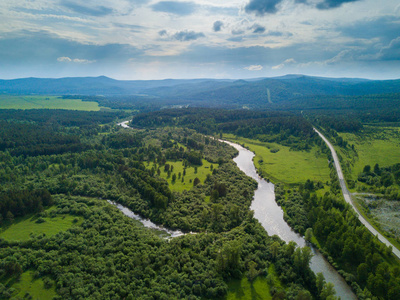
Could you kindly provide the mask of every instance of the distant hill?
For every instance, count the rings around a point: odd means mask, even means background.
[[[140,94],[149,89],[161,87],[168,87],[181,84],[186,84],[199,83],[209,80],[207,79],[177,80],[176,79],[154,80],[137,80],[133,81],[119,80],[112,79],[104,76],[98,77],[74,77],[54,79],[46,78],[25,78],[9,80],[0,80],[0,94],[15,94],[55,95],[131,95]]]
[[[0,94],[28,95],[79,95],[92,96],[96,95],[111,96],[132,96],[159,100],[170,104],[175,102],[180,104],[185,103],[205,106],[224,105],[237,107],[238,106],[258,107],[266,105],[270,102],[277,103],[290,101],[301,98],[313,96],[358,96],[376,94],[389,94],[400,93],[400,80],[370,80],[355,78],[328,78],[299,75],[286,75],[281,77],[267,78],[258,78],[243,80],[194,79],[188,80],[169,79],[165,80],[137,80],[131,81],[115,80],[104,76],[96,77],[48,79],[28,78],[9,80],[0,80]]]

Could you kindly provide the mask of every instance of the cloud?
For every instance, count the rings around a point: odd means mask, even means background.
[[[259,71],[263,69],[264,68],[260,65],[251,65],[243,68],[250,71]]]
[[[345,3],[360,1],[361,0],[324,0],[323,2],[319,3],[318,3],[316,7],[321,10],[331,9],[339,7]]]
[[[272,67],[273,70],[278,70],[283,68],[287,65],[295,64],[297,62],[292,58],[288,58],[290,59],[287,59],[282,63],[278,65]]]
[[[43,31],[38,32],[26,31],[15,32],[0,39],[0,62],[20,64],[33,64],[31,63],[41,64],[52,63],[57,61],[62,62],[68,62],[68,59],[76,63],[87,63],[95,61],[100,62],[121,62],[126,61],[132,57],[143,55],[143,50],[140,50],[130,45],[124,44],[106,44],[102,45],[92,44],[85,44],[67,39],[62,38],[56,35]]]
[[[216,21],[215,23],[214,21],[213,28],[214,32],[218,32],[221,31],[221,30],[224,25],[222,21]]]
[[[162,30],[158,32],[158,35],[167,40],[175,40],[183,42],[196,40],[200,38],[205,37],[204,33],[200,32],[190,31],[186,30],[182,31],[179,31],[173,34],[170,33],[166,30]]]
[[[332,58],[325,61],[324,62],[325,65],[331,65],[340,63],[344,61],[353,61],[354,59],[354,51],[349,49],[345,49],[347,50],[343,50],[337,54],[337,55]]]
[[[205,37],[204,33],[200,32],[188,31],[181,31],[176,33],[172,36],[173,38],[174,39],[180,41],[187,41],[196,40],[202,37]]]
[[[382,48],[379,53],[379,58],[385,60],[400,60],[400,36],[391,41],[388,46],[382,47]]]
[[[265,27],[258,24],[255,24],[248,29],[251,29],[253,33],[257,34],[258,33],[264,33],[266,29]]]
[[[161,1],[151,6],[152,10],[155,11],[160,12],[164,12],[181,16],[185,16],[194,13],[194,12],[198,6],[196,3],[192,2],[187,2],[167,1]]]
[[[270,31],[269,33],[268,31],[268,36],[272,36],[279,37],[283,36],[284,34],[283,32],[275,31]],[[289,32],[289,36],[292,36],[291,32],[290,34]]]
[[[233,42],[239,42],[243,41],[243,36],[235,36],[230,38],[229,38],[226,40]]]
[[[141,32],[146,29],[144,26],[128,24],[116,23],[112,23],[115,27],[128,29],[132,32]]]
[[[57,60],[59,62],[65,62],[69,63],[70,62],[83,64],[87,64],[96,62],[96,60],[79,59],[75,58],[76,59],[72,59],[68,57],[62,56],[64,57],[58,57]]]
[[[244,34],[244,30],[239,29],[237,30],[232,30],[232,34],[235,35],[239,35]]]
[[[245,7],[245,11],[248,13],[254,13],[258,16],[263,16],[266,14],[273,14],[277,12],[277,8],[276,6],[283,0],[250,0],[250,1]]]
[[[66,0],[61,0],[61,5],[79,14],[81,14],[98,17],[103,16],[109,15],[113,13],[113,9],[108,7],[102,6],[85,6],[72,1]]]
[[[362,39],[366,39],[370,40],[374,38],[379,38],[383,42],[388,43],[399,36],[400,28],[400,17],[392,16],[382,16],[382,17],[371,19],[365,19],[356,22],[351,25],[339,27],[338,30],[343,34],[350,37],[355,38]]]

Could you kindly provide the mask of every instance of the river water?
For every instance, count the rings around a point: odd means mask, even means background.
[[[186,233],[184,233],[179,230],[174,230],[170,229],[157,225],[150,220],[148,219],[143,218],[133,212],[128,208],[122,205],[110,200],[106,201],[115,206],[125,215],[142,223],[144,227],[157,231],[159,231],[160,235],[166,234],[166,238],[172,238],[184,235]]]
[[[302,236],[293,231],[289,225],[283,220],[283,210],[277,204],[275,200],[274,185],[261,178],[257,172],[253,162],[254,153],[235,143],[223,141],[237,149],[240,153],[234,160],[238,167],[248,176],[256,180],[258,184],[258,188],[255,192],[253,200],[250,208],[254,211],[254,217],[259,221],[270,236],[276,235],[286,242],[295,241],[299,247],[310,246],[314,254],[310,263],[310,268],[316,273],[322,272],[326,281],[335,284],[336,295],[343,300],[352,300],[358,299],[345,281],[323,256],[312,245],[308,245]],[[154,230],[158,230],[167,233],[171,238],[185,235],[181,231],[171,230],[155,224],[148,219],[144,219],[127,208],[117,203],[108,200],[109,203],[115,205],[123,213],[129,217],[139,221],[146,227]],[[125,128],[130,128],[126,122],[117,124]]]
[[[312,245],[308,245],[302,236],[293,231],[289,225],[283,220],[283,210],[277,204],[275,200],[274,185],[261,178],[257,173],[256,169],[253,163],[254,153],[237,144],[225,141],[225,142],[234,147],[239,151],[239,155],[233,160],[237,165],[247,176],[251,177],[257,181],[258,187],[255,194],[250,208],[254,211],[254,216],[263,226],[270,236],[276,235],[286,242],[295,241],[299,247],[310,246],[314,255],[311,260],[310,266],[314,273],[322,272],[327,282],[331,282],[335,285],[336,295],[343,299],[358,299],[345,281],[323,256]]]

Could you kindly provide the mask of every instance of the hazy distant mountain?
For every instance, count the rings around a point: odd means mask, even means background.
[[[281,77],[267,78],[257,78],[245,80],[227,80],[205,79],[179,80],[174,79],[160,80],[144,80],[126,81],[116,80],[106,77],[65,78],[55,79],[28,78],[11,80],[0,80],[0,94],[27,94],[50,95],[103,95],[108,96],[133,95],[148,96],[154,99],[167,100],[170,104],[172,99],[178,103],[210,103],[215,102],[233,105],[256,107],[270,102],[274,103],[316,95],[335,96],[353,96],[373,94],[379,94],[400,93],[400,80],[370,80],[355,78],[328,78],[299,75],[286,75]]]
[[[167,87],[182,84],[201,83],[210,79],[175,80],[177,79],[153,80],[143,80],[129,81],[112,79],[104,76],[98,77],[74,77],[54,79],[44,78],[27,78],[8,80],[0,80],[0,94],[27,94],[50,95],[128,95],[141,94],[144,90],[161,87]]]

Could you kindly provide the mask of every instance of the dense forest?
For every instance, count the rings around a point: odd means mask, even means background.
[[[360,299],[367,299],[374,296],[384,299],[398,299],[400,295],[400,276],[398,264],[393,264],[393,259],[391,255],[391,249],[379,242],[361,223],[352,209],[340,196],[333,193],[327,193],[322,197],[317,197],[315,191],[317,187],[311,182],[307,182],[298,188],[286,189],[282,186],[277,186],[276,193],[278,204],[285,206],[285,219],[297,231],[303,234],[311,242],[317,241],[319,247],[344,277],[352,286]]]
[[[35,278],[42,281],[45,289],[55,289],[55,299],[90,299],[168,299],[172,298],[213,299],[226,296],[231,279],[246,278],[250,282],[263,277],[273,299],[335,299],[333,287],[319,274],[315,275],[309,268],[311,253],[309,247],[297,248],[293,242],[286,244],[276,236],[269,237],[250,211],[250,206],[257,184],[238,169],[231,159],[238,153],[235,149],[217,139],[221,133],[232,133],[238,136],[283,144],[293,150],[306,150],[316,146],[330,159],[329,150],[313,130],[314,121],[340,146],[355,152],[354,145],[349,145],[337,132],[355,132],[363,130],[363,120],[347,118],[343,115],[307,114],[279,111],[224,110],[201,108],[182,108],[135,114],[130,123],[132,131],[116,125],[116,119],[126,117],[126,112],[77,112],[54,110],[0,111],[0,208],[1,234],[31,217],[39,224],[73,216],[73,224],[55,234],[35,232],[20,240],[0,237],[0,298],[13,298],[18,291],[13,286],[26,272],[33,272]],[[391,255],[391,249],[380,244],[359,222],[351,208],[341,197],[338,180],[331,164],[331,180],[326,183],[309,181],[297,186],[276,185],[276,201],[284,207],[286,221],[297,231],[318,247],[354,290],[359,298],[398,299],[400,295],[398,264]],[[367,167],[357,180],[373,189],[388,189],[398,184],[398,164],[390,167]],[[168,239],[140,226],[106,201],[111,200],[158,224],[190,234]],[[325,186],[329,186],[329,191],[322,196],[317,192]]]
[[[107,113],[55,112],[44,110],[0,112],[3,117],[0,135],[2,148],[0,152],[0,193],[1,235],[32,216],[38,225],[72,215],[75,219],[72,226],[55,234],[33,233],[20,240],[0,238],[0,299],[14,297],[18,291],[13,286],[28,271],[48,289],[55,289],[58,299],[108,299],[123,298],[127,299],[216,298],[226,295],[230,279],[246,277],[250,282],[259,276],[267,278],[270,293],[277,299],[325,299],[333,293],[331,286],[318,279],[308,266],[311,255],[309,248],[298,249],[293,243],[286,244],[277,237],[269,237],[249,209],[256,183],[241,172],[231,160],[237,154],[235,149],[210,137],[205,136],[189,128],[162,128],[139,130],[126,130],[109,121],[121,115]],[[106,199],[115,201],[161,225],[195,233],[167,240],[140,226],[108,203]],[[160,175],[165,175],[178,181],[186,190],[178,191]],[[185,173],[194,172],[199,174],[193,181],[187,179]]]
[[[165,126],[176,126],[192,128],[201,133],[209,135],[222,132],[227,133],[232,133],[241,136],[258,139],[262,141],[274,142],[278,142],[296,149],[308,149],[317,136],[313,130],[312,125],[299,114],[287,112],[271,111],[229,110],[202,108],[183,108],[181,109],[172,109],[146,113],[135,115],[131,123],[133,127],[142,128],[155,128]]]

